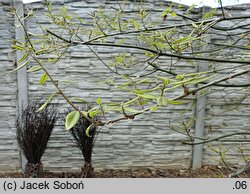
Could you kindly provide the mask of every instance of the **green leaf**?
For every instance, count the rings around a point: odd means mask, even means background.
[[[157,105],[162,106],[164,106],[168,104],[168,102],[167,98],[166,98],[162,96],[161,96],[157,98]]]
[[[117,87],[122,88],[129,86],[132,86],[134,84],[132,82],[128,82],[123,84]]]
[[[59,92],[56,92],[52,94],[48,99],[37,111],[38,112],[45,109],[52,100],[58,93]]]
[[[209,12],[205,13],[202,18],[205,19],[213,18],[214,15],[217,14],[216,8],[213,9]]]
[[[18,65],[18,67],[11,71],[9,72],[11,73],[17,71],[25,66],[29,63],[30,59],[28,60],[22,64],[20,65]]]
[[[138,81],[135,83],[134,84],[134,85],[138,85],[144,83],[148,84],[149,83],[154,83],[151,79],[147,78],[145,79],[141,79],[143,80]]]
[[[123,105],[128,105],[132,104],[138,100],[140,98],[138,96],[124,103]]]
[[[197,78],[189,82],[186,83],[188,84],[197,84],[208,80],[216,76],[217,75],[211,75],[213,76],[205,77]]]
[[[97,103],[98,105],[102,105],[102,101],[100,97],[97,99]]]
[[[108,42],[107,41],[105,38],[101,38],[101,42],[104,43]]]
[[[90,103],[88,102],[87,101],[80,98],[75,97],[70,100],[73,101],[74,101],[82,103]]]
[[[205,71],[203,72],[198,72],[185,74],[185,77],[196,76],[202,76],[200,75],[211,73],[211,71]]]
[[[193,22],[192,21],[192,26],[197,29],[199,28],[199,26]]]
[[[36,51],[36,53],[34,54],[39,55],[45,53],[49,50],[47,49],[43,49]]]
[[[34,66],[30,68],[30,70],[29,68],[27,72],[36,72],[42,69],[42,67],[40,66]]]
[[[66,117],[65,125],[66,129],[66,130],[70,130],[71,128],[75,126],[78,121],[80,117],[80,113],[77,111],[73,111],[69,113]]]
[[[184,102],[172,100],[168,100],[167,103],[170,104],[175,105],[179,105],[184,104]]]
[[[85,132],[88,137],[91,137],[89,133],[90,133],[91,127],[92,129],[93,124],[92,124],[89,126],[88,127]]]
[[[178,85],[179,86],[185,84],[190,83],[192,83],[190,82],[194,80],[198,78],[192,77],[187,79],[183,78],[181,81],[173,82],[172,84],[173,86],[177,86]]]
[[[188,39],[189,41],[191,37],[190,36],[186,36],[186,37],[181,38],[173,42],[173,44],[179,44],[184,42],[185,41],[186,43]]]
[[[187,11],[190,11],[195,8],[196,4],[193,3],[191,6],[190,5]]]
[[[27,31],[27,34],[31,36],[37,36],[41,34],[35,34],[31,32]]]
[[[90,111],[89,114],[90,117],[93,118],[98,114],[99,114],[99,110],[92,110],[94,111]]]
[[[173,11],[169,14],[173,17],[176,17],[177,16],[176,12]]]
[[[169,6],[162,14],[163,18],[165,16],[170,12],[171,12],[171,8]]]
[[[136,114],[138,113],[145,112],[142,110],[137,110],[130,107],[123,107],[125,112],[128,112]]]
[[[53,64],[57,62],[59,58],[57,57],[53,58],[49,58],[48,61],[48,62],[53,63]]]
[[[156,46],[159,47],[165,48],[168,47],[167,44],[159,42],[156,42],[152,41],[151,43]]]
[[[139,23],[137,21],[133,20],[133,23],[136,30],[139,30]]]
[[[117,106],[108,105],[110,106],[106,106],[103,108],[105,112],[122,112],[122,108],[120,106],[119,108],[117,104]]]
[[[19,63],[23,62],[27,57],[29,54],[27,51],[18,62]]]
[[[183,87],[183,83],[179,84],[175,84],[177,85],[173,84],[175,85],[169,88],[167,88],[163,91],[167,92],[165,91],[170,91],[180,87]]]
[[[21,46],[17,45],[12,45],[12,48],[16,50],[22,51],[26,49],[25,48]]]
[[[156,95],[148,94],[135,94],[138,96],[142,98],[149,99],[157,99],[157,96]]]
[[[40,111],[45,109],[49,103],[48,100],[35,112],[40,112]]]
[[[165,79],[164,82],[165,86],[166,85],[170,84],[170,80],[169,79]]]
[[[118,64],[123,63],[126,57],[126,52],[122,53],[124,54],[119,53],[118,56],[115,57],[116,61]]]
[[[165,97],[161,96],[157,98],[157,104],[160,106],[166,106],[168,104],[177,105],[184,104],[184,103],[180,101],[170,100]]]
[[[152,111],[156,111],[160,108],[157,106],[153,106],[149,109]]]
[[[47,5],[49,11],[51,12],[53,7],[52,6],[52,2],[49,2]]]
[[[185,75],[183,74],[178,74],[176,77],[177,80],[183,80],[185,77]]]
[[[41,77],[39,83],[42,85],[44,85],[48,78],[48,74],[46,73],[44,73]]]

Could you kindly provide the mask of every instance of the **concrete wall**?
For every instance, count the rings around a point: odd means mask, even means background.
[[[206,134],[210,133],[210,137],[217,137],[226,133],[228,134],[238,132],[249,132],[250,126],[250,108],[249,87],[241,88],[231,88],[229,87],[225,88],[213,86],[209,91],[206,109],[206,117],[205,122]],[[218,142],[214,142],[209,146],[212,146],[218,150],[219,144],[222,144],[222,150],[229,149],[226,155],[226,161],[229,161],[234,164],[244,163],[239,147],[242,147],[245,151],[246,156],[249,156],[250,150],[249,135],[247,136],[234,136],[226,138]],[[210,35],[211,42],[221,44],[226,40],[232,43],[239,41],[235,46],[244,45],[250,45],[243,40],[240,40],[238,34],[244,32],[249,29],[250,19],[248,19],[243,22],[236,23],[232,21],[225,21],[220,24],[220,27],[234,26],[248,24],[248,27],[232,30],[226,32],[215,30]],[[228,17],[235,17],[241,15],[249,15],[250,12],[250,8],[249,4],[243,4],[235,7],[230,6],[226,8],[226,13]],[[249,50],[243,51],[229,46],[226,50],[227,54],[225,56],[232,59],[238,58],[239,59],[244,58],[244,60],[250,60]],[[220,73],[222,76],[236,72],[249,67],[248,65],[244,67],[234,64],[222,63],[224,64],[213,64],[213,67],[223,68],[230,67],[233,69],[227,69]],[[206,145],[204,148],[203,164],[216,164],[219,157]],[[229,80],[223,84],[250,84],[250,74],[248,73],[233,80]],[[224,59],[222,52],[221,54],[214,53]]]
[[[181,141],[186,140],[186,136],[177,133],[170,129],[171,126],[178,126],[178,122],[185,120],[191,119],[195,113],[195,107],[193,103],[197,100],[193,96],[188,99],[188,105],[169,106],[156,112],[148,113],[137,117],[132,121],[125,121],[110,125],[100,128],[100,132],[94,150],[93,161],[95,168],[108,168],[121,169],[143,167],[161,167],[165,168],[178,167],[190,167],[192,162],[192,146],[188,146],[181,143]],[[94,103],[97,97],[101,97],[105,102],[124,99],[124,96],[129,97],[127,93],[116,89],[110,86],[101,84],[99,81],[105,79],[110,72],[87,48],[78,46],[68,50],[66,57],[61,60],[51,68],[56,79],[70,80],[70,84],[63,85],[62,88],[69,97],[80,97]],[[1,47],[0,58],[3,58],[1,66],[5,72],[1,72],[1,78],[4,77],[5,81],[1,83],[1,94],[0,99],[1,103],[0,118],[0,163],[0,170],[12,170],[19,167],[19,156],[15,139],[15,128],[14,126],[17,108],[17,81],[15,75],[5,77],[6,73],[14,67],[13,62],[14,55],[10,48],[10,44],[9,40],[14,37],[14,32],[12,23],[14,21],[12,16],[1,10],[0,14],[8,19],[0,21],[0,32],[3,28],[7,33],[1,33],[0,37],[0,41],[4,41],[6,47]],[[214,86],[209,92],[206,109],[205,125],[206,129],[206,136],[211,130],[214,137],[230,132],[248,131],[250,111],[249,98],[244,99],[243,104],[229,111],[232,101],[225,102],[222,97],[224,92],[232,91],[232,87],[225,90]],[[59,120],[57,126],[53,132],[46,151],[43,157],[43,161],[45,169],[53,170],[72,169],[77,170],[82,164],[82,157],[79,150],[71,143],[69,134],[64,130],[63,121]],[[77,14],[81,14],[81,17],[88,17],[88,13],[98,7],[97,1],[64,1],[69,11]],[[49,82],[45,87],[38,84],[41,74],[31,74],[28,74],[28,88],[29,98],[41,96],[45,91],[52,92],[55,90]],[[237,146],[240,146],[235,141],[241,137],[236,136],[228,140],[222,144],[232,148],[227,158],[234,163],[238,163],[239,161]],[[50,26],[49,22],[44,13],[44,6],[39,3],[32,3],[32,7],[38,10],[39,23],[45,26]],[[204,148],[203,164],[219,164],[216,161],[217,155],[206,146]],[[108,62],[118,51],[116,48],[106,48],[104,49],[96,48],[100,56]],[[155,8],[152,10],[156,17],[160,16],[165,7],[161,6],[162,1],[147,1],[147,6]],[[180,72],[192,72],[196,71],[197,64],[190,65],[182,61],[175,68]],[[244,14],[249,13],[250,6],[239,6],[230,12]],[[36,33],[40,31],[34,20],[29,20],[26,24],[31,32]],[[179,17],[167,19],[170,24],[178,24],[184,21]],[[60,107],[66,107],[64,99],[58,98],[53,102]],[[198,8],[191,16],[196,19],[202,17],[202,11]],[[224,36],[211,34],[211,41],[217,41],[224,38]],[[234,89],[230,96],[233,99],[240,96],[240,92]],[[249,143],[242,143],[246,149],[246,154],[250,155],[250,144]],[[53,1],[55,8],[59,8],[63,5],[62,1]],[[177,11],[184,13],[188,8],[184,7]],[[245,76],[237,80],[243,79],[249,83],[249,77]],[[180,91],[175,91],[170,95],[175,95]],[[218,142],[210,144],[218,147]],[[9,22],[3,26],[1,22],[8,22]],[[241,91],[243,95],[248,91]],[[5,26],[10,27],[7,31]],[[165,64],[168,59],[164,59]],[[239,162],[243,165],[243,160]],[[61,113],[64,111],[60,109]]]
[[[14,60],[15,56],[13,51],[11,48],[12,41],[15,36],[14,20],[14,16],[8,13],[8,8],[11,4],[7,1],[0,0],[0,14],[1,18],[0,23],[0,69],[1,67],[0,76],[0,138],[0,170],[16,170],[20,166],[19,159],[19,154],[17,145],[16,141],[15,130],[15,126],[14,126],[17,113],[17,79],[15,73],[9,75],[9,71],[15,68]]]

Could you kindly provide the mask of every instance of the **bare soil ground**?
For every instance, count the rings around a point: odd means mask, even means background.
[[[194,170],[190,169],[153,169],[155,170],[150,169],[116,170],[107,170],[95,171],[95,178],[224,178],[228,177],[231,172],[231,171],[226,168],[225,168],[218,166],[204,166],[203,168]],[[59,172],[61,173],[51,172],[45,171],[45,178],[80,178],[80,172]],[[1,173],[0,171],[0,177],[3,178],[21,178],[25,176],[21,173],[19,172],[7,173]],[[242,174],[238,177],[246,178],[250,178],[250,172]]]

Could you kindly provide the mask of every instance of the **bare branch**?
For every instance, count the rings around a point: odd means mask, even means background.
[[[235,132],[237,133],[233,133],[225,135],[211,139],[202,141],[196,143],[192,142],[188,142],[184,141],[182,142],[183,144],[192,145],[196,145],[208,143],[220,140],[224,138],[225,138],[238,135],[250,135],[250,133],[246,132]]]

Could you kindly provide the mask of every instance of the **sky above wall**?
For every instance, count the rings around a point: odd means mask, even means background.
[[[217,7],[219,6],[218,1],[219,0],[171,0],[174,2],[180,3],[188,5],[197,4],[195,5],[201,6],[205,5],[213,7]],[[250,0],[222,0],[224,6],[231,5],[247,3],[250,3]],[[28,3],[40,1],[42,0],[21,0],[25,3]]]
[[[218,0],[171,0],[175,2],[184,4],[189,5],[195,4],[199,6],[203,6],[204,5],[214,7],[219,7],[219,5]],[[223,6],[232,5],[247,3],[250,3],[250,0],[222,0],[223,4]]]

